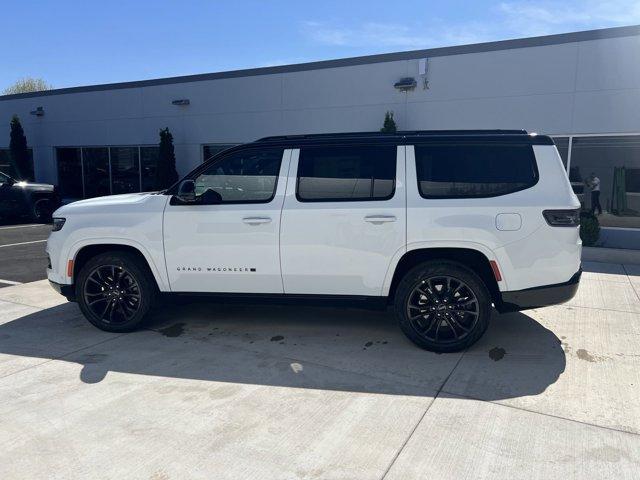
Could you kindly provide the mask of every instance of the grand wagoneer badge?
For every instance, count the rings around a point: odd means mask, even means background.
[[[184,266],[178,266],[176,271],[198,272],[225,273],[229,273],[256,272],[256,268],[250,267],[220,267],[214,266],[208,267],[192,266],[188,267]]]

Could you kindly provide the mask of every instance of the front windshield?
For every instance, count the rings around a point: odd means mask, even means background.
[[[9,180],[12,178],[2,172],[0,172],[0,183],[4,183],[9,182]]]

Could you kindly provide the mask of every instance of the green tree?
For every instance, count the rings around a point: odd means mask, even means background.
[[[161,189],[167,188],[178,181],[178,174],[176,170],[176,162],[172,135],[168,128],[161,129],[159,133],[160,137],[158,165],[156,180],[156,188]]]
[[[28,180],[33,178],[32,166],[27,146],[27,140],[23,128],[17,115],[13,115],[10,125],[10,142],[9,146],[10,154],[10,158],[17,176],[19,180]]]
[[[17,81],[12,85],[4,90],[2,94],[7,95],[25,93],[36,92],[48,90],[51,90],[53,87],[42,79],[38,78],[25,77]]]
[[[383,133],[396,133],[397,129],[397,127],[394,119],[394,115],[392,111],[386,111],[383,126],[380,131]]]

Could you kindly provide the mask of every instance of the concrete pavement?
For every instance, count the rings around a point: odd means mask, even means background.
[[[66,303],[42,281],[0,289],[0,478],[269,479],[423,479],[637,478],[640,467],[640,268],[632,266],[588,263],[579,292],[570,304],[494,317],[488,333],[465,353],[438,355],[417,349],[402,336],[389,313],[350,309],[201,303],[163,308],[146,330],[124,335],[103,333],[86,323],[75,304]]]

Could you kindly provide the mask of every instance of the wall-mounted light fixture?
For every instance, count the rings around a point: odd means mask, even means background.
[[[189,99],[176,99],[171,102],[173,105],[184,106],[191,104]]]
[[[427,58],[422,58],[424,59],[419,59],[418,66],[418,73],[422,80],[423,85],[423,89],[429,89],[428,72],[429,67]]]
[[[405,77],[405,78],[401,78],[399,81],[394,84],[394,88],[395,88],[400,91],[404,92],[415,89],[417,83],[414,77]]]
[[[31,111],[30,114],[33,115],[37,116],[39,117],[44,116],[45,113],[43,107],[39,106],[41,107],[37,107],[36,110]]]

